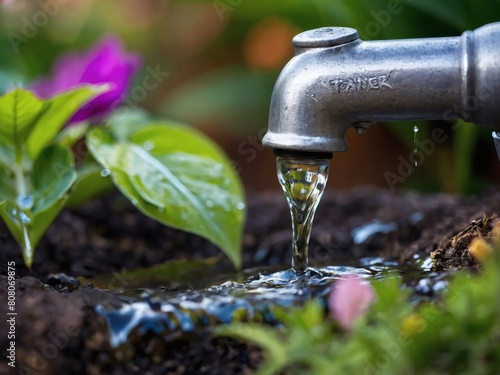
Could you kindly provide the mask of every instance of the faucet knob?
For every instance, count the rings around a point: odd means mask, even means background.
[[[294,48],[324,48],[336,46],[348,43],[360,39],[356,29],[345,27],[325,27],[306,31],[295,36],[292,41]]]

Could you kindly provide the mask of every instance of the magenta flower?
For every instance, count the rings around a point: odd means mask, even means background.
[[[350,330],[355,320],[363,316],[367,309],[376,298],[375,292],[370,284],[363,283],[362,279],[355,275],[349,275],[342,279],[336,282],[335,286],[330,295],[328,300],[331,315],[345,330]]]
[[[99,95],[79,109],[70,120],[69,124],[87,120],[99,121],[114,108],[123,102],[128,92],[131,79],[140,66],[141,60],[138,54],[126,54],[120,41],[117,37],[111,36],[103,40],[86,53],[71,52],[60,57],[55,63],[52,78],[42,78],[34,82],[31,87],[33,92],[42,98],[47,98],[81,84],[110,84],[110,90]]]

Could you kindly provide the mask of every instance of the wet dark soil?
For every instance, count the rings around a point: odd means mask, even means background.
[[[110,349],[103,319],[95,311],[95,305],[112,303],[118,298],[113,292],[96,288],[79,280],[114,272],[119,275],[122,270],[153,266],[171,259],[201,259],[221,255],[215,247],[201,238],[165,227],[141,215],[118,194],[111,195],[78,209],[66,210],[55,221],[37,248],[33,270],[24,268],[20,250],[4,226],[0,222],[0,315],[0,341],[3,354],[0,359],[0,374],[251,374],[257,367],[262,354],[258,349],[226,339],[214,338],[207,332],[169,342],[151,332],[137,345],[117,350]],[[310,264],[316,266],[370,256],[378,256],[404,264],[418,257],[422,259],[433,253],[436,269],[477,268],[478,264],[466,251],[473,236],[488,237],[495,219],[491,215],[500,213],[500,194],[493,189],[478,196],[424,195],[412,192],[389,193],[386,189],[360,188],[349,192],[326,192],[317,213],[310,246]],[[289,266],[291,255],[291,234],[289,214],[281,192],[249,194],[249,213],[243,243],[245,269],[261,266]],[[11,342],[7,337],[7,262],[15,262],[17,279],[15,328],[16,368],[8,367],[5,353]],[[388,224],[392,231],[376,231],[362,240],[353,241],[353,230],[370,223]],[[221,259],[222,268],[231,269],[227,260]]]

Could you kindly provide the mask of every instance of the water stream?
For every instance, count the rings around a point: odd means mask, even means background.
[[[293,240],[293,249],[292,268],[297,275],[304,274],[308,268],[308,248],[310,235],[315,212],[325,188],[328,177],[328,173],[329,159],[301,159],[286,157],[277,157],[277,172],[278,178],[286,197],[290,210],[292,222]]]
[[[414,125],[413,129],[414,133],[413,142],[413,150],[414,162],[414,166],[418,166],[418,162],[416,157],[417,155],[418,150],[417,149],[418,136],[419,128],[417,125]]]

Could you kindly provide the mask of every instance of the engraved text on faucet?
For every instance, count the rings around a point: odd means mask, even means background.
[[[350,78],[344,79],[337,78],[337,79],[330,80],[330,84],[333,89],[333,92],[337,94],[342,93],[346,93],[363,91],[391,89],[392,87],[388,82],[391,73],[386,74],[374,76],[358,76]]]

